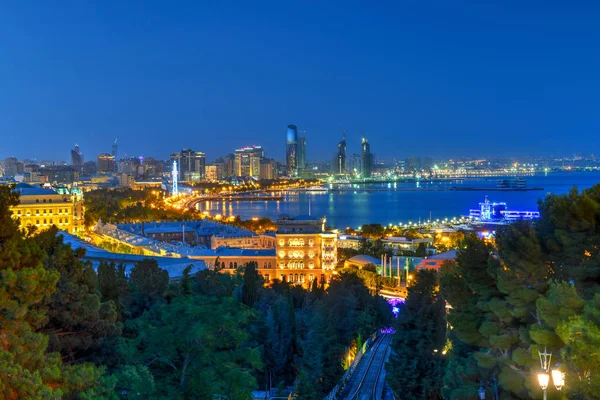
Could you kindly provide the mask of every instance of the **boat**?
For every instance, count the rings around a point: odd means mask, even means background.
[[[525,178],[519,177],[518,178],[506,179],[502,179],[498,180],[497,185],[496,187],[500,189],[525,189],[526,187],[526,182]]]
[[[479,209],[470,209],[469,216],[473,221],[482,223],[505,224],[519,220],[532,220],[540,218],[540,211],[528,211],[508,210],[507,203],[503,202],[490,202],[486,195],[484,202],[479,203]]]

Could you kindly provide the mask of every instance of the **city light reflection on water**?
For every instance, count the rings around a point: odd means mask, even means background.
[[[495,187],[496,180],[456,180],[445,183],[432,183],[422,180],[418,183],[422,189],[416,189],[416,184],[400,183],[394,188],[388,188],[387,184],[381,185],[361,185],[361,188],[348,191],[339,191],[307,193],[284,193],[282,201],[246,202],[240,201],[228,202],[225,210],[218,206],[220,202],[207,202],[199,206],[200,211],[208,211],[208,213],[239,216],[243,219],[249,219],[255,216],[276,219],[279,214],[304,215],[310,214],[316,217],[326,216],[328,225],[342,229],[348,226],[356,227],[369,223],[378,223],[385,224],[412,221],[414,222],[457,217],[468,214],[470,209],[477,207],[487,194],[490,200],[505,202],[511,210],[537,209],[537,201],[548,193],[565,194],[575,185],[581,190],[600,182],[600,173],[558,173],[546,175],[538,175],[527,178],[527,186],[532,187],[543,187],[544,191],[511,191],[505,192],[478,190],[480,191],[457,191],[449,190],[448,186],[478,186]]]

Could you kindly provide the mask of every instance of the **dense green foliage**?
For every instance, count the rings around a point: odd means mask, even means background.
[[[154,260],[145,259],[127,271],[123,266],[101,263],[96,270],[83,260],[84,252],[67,246],[54,228],[39,234],[20,232],[8,209],[19,200],[7,187],[0,187],[0,352],[0,399],[130,399],[134,398],[155,399],[251,399],[251,391],[270,386],[285,388],[281,393],[298,392],[304,400],[321,398],[340,380],[349,354],[377,329],[389,322],[390,308],[381,297],[373,295],[356,273],[341,273],[326,287],[313,282],[311,290],[277,281],[267,288],[253,263],[232,274],[207,269],[191,275],[188,267],[179,282],[173,282]]]
[[[436,399],[441,398],[440,391],[445,364],[446,325],[445,320],[445,302],[439,294],[439,286],[437,272],[430,270],[421,270],[416,276],[415,282],[409,287],[406,302],[400,308],[400,312],[394,327],[396,331],[392,343],[393,353],[387,364],[387,383],[395,393],[397,398],[408,399]]]
[[[562,392],[570,399],[600,399],[600,359],[595,351],[600,343],[600,297],[597,293],[600,282],[600,185],[580,193],[575,190],[564,196],[549,196],[539,204],[543,217],[534,224],[527,222],[519,222],[498,230],[495,247],[473,237],[466,237],[455,263],[449,263],[442,268],[440,280],[442,295],[452,307],[447,319],[451,328],[448,335],[452,344],[441,393],[448,399],[472,399],[482,381],[488,382],[497,379],[500,398],[521,399],[542,397],[536,376],[540,369],[538,351],[548,350],[553,353],[553,369],[558,362],[566,375],[566,385]]]
[[[17,222],[12,219],[9,207],[18,204],[18,197],[8,186],[0,186],[0,399],[102,398],[110,398],[114,380],[103,376],[103,368],[98,368],[89,363],[66,364],[61,361],[60,351],[71,361],[78,361],[81,352],[87,352],[99,345],[100,336],[113,334],[114,321],[93,298],[95,289],[86,287],[83,266],[73,265],[77,269],[73,274],[61,276],[70,257],[74,257],[72,250],[66,252],[57,241],[41,247],[35,240],[19,232]],[[92,321],[84,321],[77,316],[69,318],[71,306],[81,312],[89,312],[99,319],[99,324],[109,326],[97,335],[91,328]],[[82,337],[74,340],[59,338],[60,329],[81,333]],[[66,292],[73,296],[73,305],[63,297]],[[52,348],[48,347],[49,340],[48,333],[52,336]],[[57,309],[49,309],[50,303]],[[44,247],[51,250],[46,254]],[[66,323],[59,327],[58,323]]]
[[[156,190],[135,190],[126,188],[117,190],[101,189],[96,190],[86,193],[85,198],[85,222],[86,226],[90,226],[101,220],[104,222],[115,223],[137,221],[160,221],[189,220],[200,217],[197,213],[191,211],[174,209],[165,205],[163,201],[163,192]]]

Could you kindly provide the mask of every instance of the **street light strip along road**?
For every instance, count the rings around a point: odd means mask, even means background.
[[[384,334],[378,341],[371,351],[372,353],[368,359],[368,363],[361,379],[354,393],[347,397],[348,400],[362,400],[366,397],[359,397],[362,393],[366,394],[366,390],[371,390],[368,400],[378,400],[378,390],[381,373],[385,363],[387,351],[391,338],[391,334]]]

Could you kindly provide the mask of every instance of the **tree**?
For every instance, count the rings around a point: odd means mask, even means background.
[[[156,260],[150,259],[144,259],[136,264],[130,271],[129,281],[132,288],[133,305],[131,311],[133,316],[139,315],[144,311],[150,309],[154,303],[162,301],[169,284],[169,277],[167,271],[160,269]]]
[[[396,333],[393,338],[392,345],[393,353],[387,365],[388,372],[387,377],[388,384],[398,397],[405,399],[441,399],[440,389],[445,363],[445,302],[439,295],[439,288],[437,272],[425,269],[418,272],[415,283],[408,290],[408,296],[405,303],[401,308],[395,327]]]
[[[250,262],[245,265],[243,277],[243,282],[242,291],[243,289],[242,301],[246,306],[252,307],[259,299],[260,293],[263,283],[263,281],[259,274],[257,270],[257,262]]]
[[[123,360],[132,365],[146,365],[153,378],[143,375],[143,381],[149,382],[153,380],[156,386],[155,396],[161,398],[212,398],[218,395],[232,400],[249,398],[251,391],[256,389],[256,382],[252,371],[263,369],[259,350],[248,346],[249,336],[247,328],[255,317],[253,311],[230,298],[208,298],[203,296],[193,295],[175,297],[171,303],[157,303],[147,312],[137,319],[127,323],[128,329],[135,333],[132,337],[123,339],[120,347]],[[131,379],[131,387],[123,389],[128,392],[133,391],[139,380]]]
[[[80,248],[73,250],[70,246],[63,243],[63,236],[58,233],[57,227],[53,227],[33,237],[36,242],[44,252],[44,266],[51,271],[57,271],[60,275],[57,288],[52,295],[46,298],[42,306],[47,309],[47,321],[42,330],[49,338],[49,350],[60,352],[64,362],[72,363],[90,359],[95,351],[102,347],[106,339],[120,334],[120,327],[114,302],[110,300],[102,302],[100,293],[96,290],[97,282],[97,276],[91,264],[82,261],[85,251]]]
[[[59,273],[45,268],[42,262],[44,253],[33,239],[24,237],[8,208],[19,204],[18,196],[9,186],[0,186],[0,334],[1,338],[0,351],[0,399],[57,399],[61,397],[93,395],[100,392],[106,398],[110,398],[111,382],[102,377],[103,371],[90,364],[83,364],[75,368],[62,365],[59,354],[46,352],[48,341],[47,336],[35,330],[44,324],[46,311],[42,305],[44,299],[52,295],[59,279]]]

